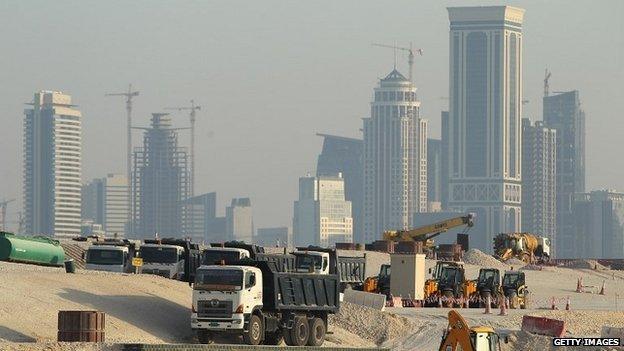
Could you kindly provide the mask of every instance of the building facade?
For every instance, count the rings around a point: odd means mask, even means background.
[[[442,195],[442,183],[441,160],[442,144],[440,139],[436,139],[428,138],[427,143],[427,193],[428,205],[427,212],[436,212],[441,211]]]
[[[420,103],[417,99],[415,85],[395,69],[382,80],[374,90],[374,96],[371,105],[371,118],[363,118],[364,147],[364,242],[370,242],[380,239],[384,230],[408,229],[411,225],[414,213],[427,211],[427,121],[419,117]]]
[[[195,242],[222,242],[225,234],[225,228],[220,228],[220,230],[215,230],[216,212],[216,193],[212,192],[191,197],[181,202],[181,211],[184,211],[185,215],[183,223],[184,228],[183,232]]]
[[[23,182],[24,208],[24,233],[29,234],[36,234],[66,236],[80,235],[81,229],[81,169],[82,143],[81,114],[71,102],[71,96],[60,92],[42,91],[34,94],[32,108],[25,109],[24,130],[24,178]]]
[[[172,127],[171,119],[166,113],[153,113],[151,121],[151,127],[144,131],[143,147],[135,148],[133,161],[134,161],[132,185],[133,196],[132,201],[132,238],[152,238],[156,233],[161,237],[185,237],[187,233],[183,233],[183,221],[185,217],[185,208],[179,204],[190,196],[190,175],[186,148],[178,146],[178,135],[176,129]]]
[[[102,230],[108,235],[116,235],[119,237],[124,237],[126,233],[128,214],[128,187],[127,176],[120,174],[109,174],[104,178],[94,179],[90,182],[84,185],[82,189],[82,219],[91,221],[102,226]]]
[[[440,199],[442,210],[445,211],[448,209],[449,188],[449,163],[450,155],[449,142],[450,144],[449,135],[449,111],[441,111],[441,143],[440,150],[441,148],[440,157],[440,179],[441,183],[440,190]]]
[[[473,230],[481,234],[472,241],[474,247],[491,252],[493,236],[501,232],[516,232],[521,230],[521,136],[522,94],[522,26],[524,10],[507,6],[487,7],[456,7],[448,8],[450,23],[450,77],[449,146],[450,151],[449,168],[450,183],[449,210],[476,213],[475,226]]]
[[[299,179],[299,198],[294,204],[293,231],[293,241],[296,246],[312,245],[331,246],[338,242],[353,242],[353,224],[351,202],[345,199],[345,184],[341,174],[331,176],[303,177]]]
[[[226,208],[226,233],[229,240],[239,241],[243,241],[247,243],[252,243],[254,230],[253,225],[252,210],[250,198],[236,198],[231,200],[231,205]]]
[[[574,230],[570,253],[570,257],[583,258],[600,258],[621,259],[624,255],[624,193],[607,190],[601,190],[588,193],[576,193],[573,209],[573,224]]]
[[[557,130],[545,126],[540,120],[533,124],[526,117],[522,121],[522,230],[551,238],[551,257],[556,257],[557,237],[556,227],[557,223],[556,218],[557,214],[556,207],[557,200],[556,195],[556,176],[557,172],[556,163],[557,150],[556,141]]]
[[[346,200],[351,202],[352,206],[352,211],[354,234],[354,242],[364,242],[363,229],[363,140],[338,136],[323,134],[316,134],[324,138],[322,153],[318,156],[317,169],[317,176],[342,174],[345,184],[345,196]]]
[[[293,244],[292,239],[292,230],[288,227],[273,227],[269,228],[257,228],[257,234],[254,241],[255,244],[267,247],[292,247]]]
[[[585,113],[580,107],[579,91],[570,91],[543,97],[543,118],[546,126],[557,130],[557,231],[558,241],[557,250],[561,258],[573,257],[574,250],[573,245],[574,241],[575,223],[573,209],[575,193],[585,193]]]

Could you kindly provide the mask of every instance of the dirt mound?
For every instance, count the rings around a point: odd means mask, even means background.
[[[608,269],[608,268],[602,265],[595,260],[576,260],[567,265],[568,268],[585,269],[589,269],[604,270]]]
[[[463,255],[463,260],[465,263],[479,266],[489,268],[497,268],[501,270],[509,269],[507,265],[494,258],[494,257],[483,252],[477,249],[470,249]]]
[[[392,313],[383,312],[370,308],[346,302],[342,302],[339,313],[330,317],[330,324],[344,329],[376,344],[380,345],[384,342],[406,334],[412,329],[412,324],[407,318],[396,315]]]
[[[505,263],[509,265],[514,267],[514,269],[526,266],[528,264],[523,261],[519,259],[514,257],[506,261]]]

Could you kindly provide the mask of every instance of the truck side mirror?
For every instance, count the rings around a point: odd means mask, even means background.
[[[507,344],[509,343],[509,336],[507,335],[505,335],[504,339],[504,343]]]

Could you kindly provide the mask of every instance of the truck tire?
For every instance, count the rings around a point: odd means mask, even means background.
[[[277,330],[277,331],[265,334],[265,338],[264,343],[266,345],[280,345],[284,339],[284,335],[281,330]]]
[[[212,334],[207,330],[197,330],[197,336],[199,343],[204,344],[208,344],[212,343]]]
[[[262,320],[256,315],[251,315],[249,321],[248,325],[248,329],[243,335],[244,342],[249,345],[259,345],[261,342],[263,337],[264,331]]]
[[[309,337],[307,343],[308,346],[321,346],[325,340],[326,330],[325,322],[320,318],[315,318],[311,320],[310,327]]]
[[[289,336],[285,339],[289,346],[305,346],[308,340],[310,332],[308,321],[306,316],[298,316],[294,318],[294,323],[292,329],[288,330]]]

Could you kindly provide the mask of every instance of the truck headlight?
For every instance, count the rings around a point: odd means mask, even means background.
[[[235,311],[235,313],[243,313],[244,309],[244,305],[242,304],[240,305],[239,305]]]
[[[243,320],[237,319],[236,319],[231,322],[234,324],[240,324],[242,321]]]

